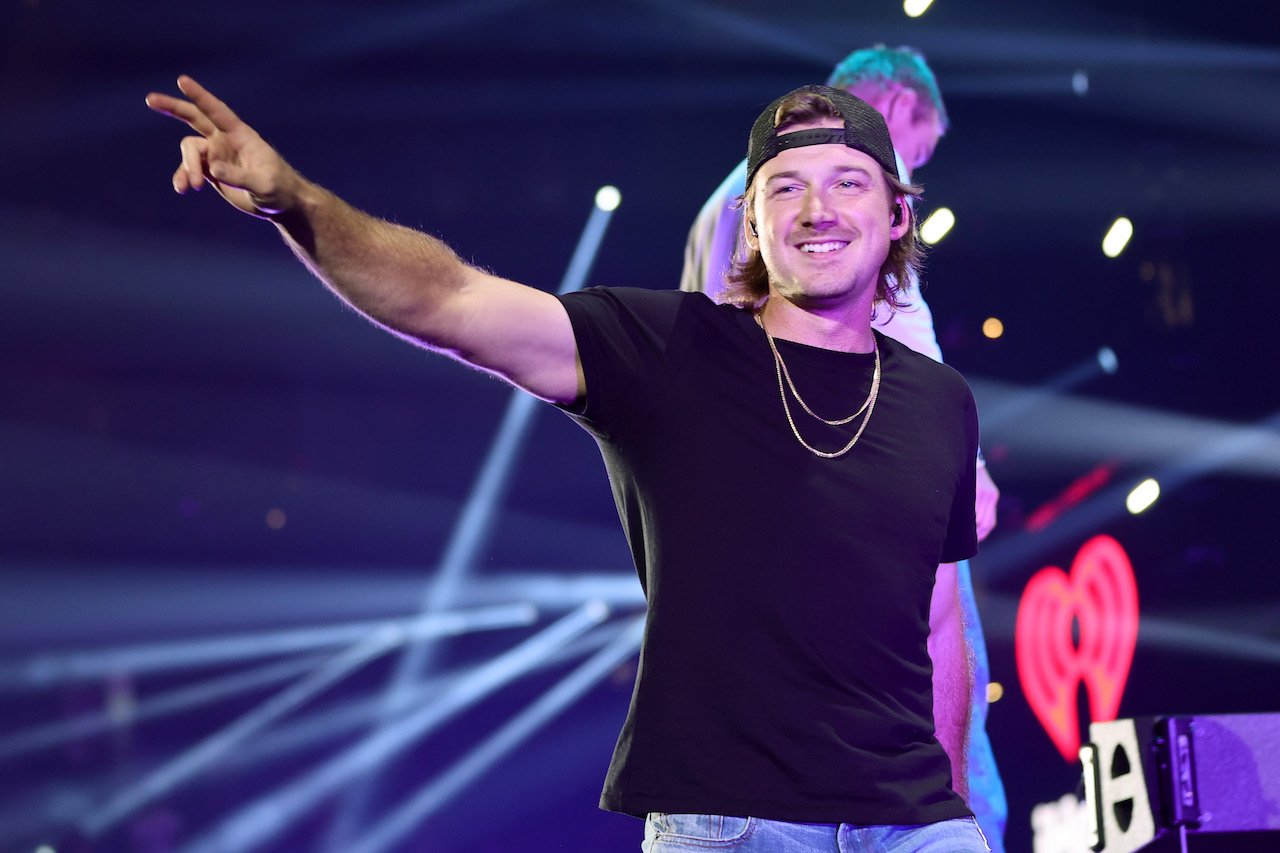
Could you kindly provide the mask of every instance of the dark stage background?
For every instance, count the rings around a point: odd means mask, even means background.
[[[226,849],[638,850],[641,823],[594,808],[635,669],[622,632],[643,606],[595,447],[557,412],[537,407],[490,525],[448,589],[439,570],[510,399],[504,387],[402,343],[350,315],[294,261],[267,224],[231,213],[211,192],[180,199],[169,188],[181,127],[144,109],[142,96],[190,72],[224,98],[305,173],[367,210],[443,236],[466,258],[544,289],[556,289],[602,184],[623,193],[589,277],[592,284],[675,287],[688,222],[744,149],[746,130],[762,104],[797,84],[820,80],[849,49],[878,41],[921,47],[938,73],[954,126],[919,177],[928,189],[923,211],[950,206],[958,225],[930,254],[927,291],[946,358],[971,380],[985,416],[984,445],[1002,494],[1001,524],[973,565],[1000,698],[988,727],[1010,791],[1010,850],[1031,849],[1030,808],[1075,790],[1079,771],[1060,757],[1020,691],[1013,647],[1015,606],[1030,575],[1047,564],[1067,567],[1085,539],[1105,532],[1129,550],[1143,615],[1122,715],[1280,711],[1280,584],[1274,564],[1280,466],[1277,229],[1280,219],[1280,17],[1269,3],[941,1],[916,20],[892,2],[692,2],[184,3],[27,0],[0,9],[0,566],[0,849],[167,851],[242,829]],[[413,617],[425,595],[444,610],[512,617],[494,607],[533,602],[535,617],[435,643],[410,713],[452,702],[457,712],[394,744],[376,775],[349,756],[387,716],[377,709],[398,654],[341,659],[375,622]],[[524,663],[502,655],[562,619],[588,619],[581,606],[598,598],[612,607],[605,619]],[[1037,532],[1025,523],[1082,476],[1099,468],[1106,483]],[[1138,517],[1124,511],[1124,494],[1146,476],[1162,480],[1161,500]],[[1116,260],[1103,257],[1099,240],[1117,215],[1134,221],[1134,240]],[[406,833],[378,849],[370,828],[388,829],[405,803]],[[624,646],[593,673],[577,670],[612,641]],[[1114,376],[1089,367],[1104,345],[1119,358]],[[980,333],[989,315],[1006,325],[998,341]]]

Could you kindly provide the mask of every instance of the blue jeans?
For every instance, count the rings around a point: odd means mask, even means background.
[[[988,853],[989,848],[974,818],[959,818],[930,824],[866,826],[843,824],[793,823],[749,817],[655,813],[648,814],[645,826],[645,839],[641,846],[643,853],[676,853],[682,851],[732,850],[736,853]]]

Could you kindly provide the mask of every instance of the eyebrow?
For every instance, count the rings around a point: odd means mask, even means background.
[[[856,173],[864,176],[870,179],[871,173],[867,170],[858,166],[841,165],[834,168],[835,173],[839,174]],[[799,172],[794,170],[787,170],[770,175],[766,180],[766,184],[778,179],[795,179],[800,177]]]

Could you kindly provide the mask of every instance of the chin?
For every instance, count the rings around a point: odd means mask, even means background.
[[[814,307],[820,307],[834,303],[841,303],[857,296],[860,290],[857,286],[846,281],[840,280],[811,282],[801,287],[797,288],[793,302],[802,303],[809,303]]]

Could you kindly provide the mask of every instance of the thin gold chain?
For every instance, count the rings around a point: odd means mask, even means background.
[[[775,368],[781,400],[786,418],[795,438],[807,450],[819,457],[830,459],[842,456],[854,447],[866,428],[877,399],[881,376],[881,365],[877,341],[872,333],[875,362],[871,387],[868,396],[860,408],[850,416],[839,420],[827,420],[814,413],[803,401],[791,378],[774,340],[765,327],[762,312],[756,314],[756,320],[765,334],[775,361]],[[788,386],[805,413],[831,426],[846,425],[863,413],[862,421],[853,437],[842,449],[834,452],[821,451],[810,445],[801,435],[796,425],[786,393]]]
[[[766,333],[767,337],[777,365],[790,391],[803,410],[812,417],[830,426],[840,426],[848,424],[864,412],[871,400],[870,395],[854,413],[844,418],[835,420],[828,420],[815,413],[804,401],[798,391],[792,379],[788,369],[777,348],[774,339]],[[879,368],[878,349],[876,347],[876,374],[873,378],[873,385],[878,377]],[[873,336],[873,348],[875,344]]]

